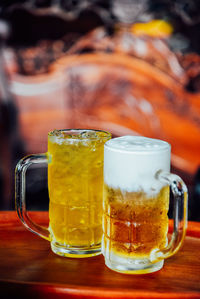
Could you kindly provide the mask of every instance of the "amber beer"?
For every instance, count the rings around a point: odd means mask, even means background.
[[[149,257],[155,248],[164,248],[167,240],[168,224],[169,194],[169,186],[163,187],[157,195],[149,195],[142,191],[135,192],[121,191],[123,190],[113,188],[106,185],[104,187],[104,248],[110,248],[111,252],[119,257],[144,259]]]
[[[162,268],[164,258],[168,257],[176,252],[179,248],[183,240],[185,231],[187,192],[185,185],[179,177],[169,173],[170,169],[170,145],[165,141],[147,138],[139,136],[125,136],[112,139],[106,142],[104,148],[104,177],[103,222],[103,234],[102,251],[105,258],[106,265],[113,270],[124,273],[148,273],[156,271]],[[176,222],[175,229],[173,237],[168,247],[168,221],[169,199],[169,185],[173,186],[172,190],[174,195],[175,200],[180,200],[182,212],[178,209],[180,204],[175,204],[175,211],[174,215],[178,215],[174,221]],[[177,220],[180,216],[184,218],[180,224],[180,233],[178,230]],[[176,187],[176,183],[182,188],[182,194]]]
[[[51,235],[51,247],[54,252],[66,256],[73,256],[81,257],[99,254],[101,249],[102,227],[102,204],[103,182],[103,148],[106,141],[111,138],[111,134],[103,131],[81,130],[55,131],[49,133],[48,140],[48,185],[50,202],[49,209],[49,213],[50,223],[49,227]]]

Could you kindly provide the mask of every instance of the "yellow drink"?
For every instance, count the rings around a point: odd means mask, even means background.
[[[48,172],[48,180],[50,203],[49,209],[50,225],[50,229],[53,247],[52,249],[61,255],[70,256],[78,254],[78,257],[88,255],[95,255],[100,253],[102,233],[102,200],[103,178],[103,148],[106,141],[111,138],[110,133],[101,131],[69,130],[67,131],[55,131],[49,134],[48,143],[48,153],[49,157]],[[57,252],[61,246],[61,253]]]

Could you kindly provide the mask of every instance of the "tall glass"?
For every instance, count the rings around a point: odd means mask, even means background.
[[[105,259],[106,265],[113,270],[124,273],[138,274],[143,273],[148,273],[156,271],[163,267],[164,259],[176,253],[182,244],[185,235],[187,220],[187,188],[181,179],[177,176],[170,173],[170,145],[166,142],[159,140],[136,136],[125,136],[112,139],[105,144],[104,157],[104,190],[103,213],[103,236],[102,249]],[[170,242],[168,239],[168,215],[170,195],[170,187],[174,198],[174,230]]]
[[[77,130],[57,130],[53,131],[48,134],[48,150],[47,154],[33,155],[23,158],[18,164],[16,168],[16,201],[18,214],[23,223],[34,232],[47,239],[50,240],[52,249],[55,253],[63,256],[76,257],[86,257],[100,254],[101,250],[102,226],[102,201],[103,179],[103,157],[104,143],[111,138],[111,134],[105,131],[91,130]],[[29,219],[25,206],[25,174],[26,170],[30,164],[43,162],[48,161],[48,179],[49,201],[49,228],[45,229],[35,224]]]

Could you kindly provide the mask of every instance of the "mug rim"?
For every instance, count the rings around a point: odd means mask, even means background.
[[[67,133],[69,132],[69,136],[71,131],[71,133],[72,137],[68,139],[71,140],[78,140],[76,141],[85,140],[98,140],[103,139],[103,140],[107,139],[112,138],[112,134],[109,132],[104,130],[96,129],[84,129],[80,128],[76,129],[70,128],[72,129],[56,129],[49,132],[48,133],[48,137],[56,137],[60,139],[66,139],[65,136],[61,135],[62,132]],[[98,135],[94,137],[80,138],[73,138],[73,134],[75,137],[77,134],[83,132],[101,132],[105,134],[105,136],[98,136]],[[74,131],[74,135],[73,133]]]
[[[104,145],[104,147],[111,151],[115,152],[119,152],[123,154],[136,154],[143,155],[141,154],[149,155],[154,154],[160,152],[171,152],[171,146],[167,141],[159,139],[153,138],[148,137],[139,135],[132,135],[131,137],[135,138],[136,139],[145,138],[146,140],[150,139],[149,140],[158,142],[163,145],[161,146],[163,147],[153,148],[154,147],[146,149],[145,150],[145,146],[142,150],[141,148],[139,149],[136,147],[131,149],[127,148],[122,148],[116,144],[115,145],[115,140],[120,138],[123,137],[127,137],[131,135],[125,135],[119,137],[113,138],[107,141]]]

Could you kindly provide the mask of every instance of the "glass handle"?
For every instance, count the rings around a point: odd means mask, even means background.
[[[29,166],[33,164],[47,163],[47,155],[45,154],[35,154],[24,157],[20,160],[16,166],[15,173],[15,191],[16,209],[19,217],[22,222],[29,230],[45,239],[50,240],[50,236],[48,228],[46,228],[35,223],[30,219],[27,213],[26,206],[26,172]]]
[[[187,209],[188,193],[187,188],[185,184],[179,176],[166,172],[160,170],[157,172],[156,177],[159,181],[166,183],[170,186],[172,194],[174,199],[173,208],[173,231],[171,239],[167,247],[156,252],[155,251],[155,256],[156,260],[163,259],[167,258],[175,254],[180,248],[182,244],[185,237],[187,226]]]

